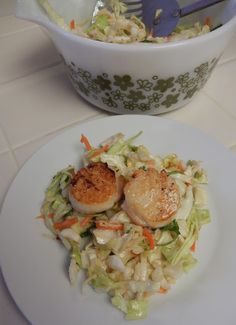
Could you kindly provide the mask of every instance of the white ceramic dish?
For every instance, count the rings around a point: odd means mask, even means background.
[[[143,129],[143,135],[136,141],[149,147],[152,152],[162,155],[173,152],[177,153],[184,159],[201,159],[209,175],[210,207],[213,221],[203,229],[198,243],[197,256],[199,260],[197,267],[181,279],[172,289],[168,295],[152,298],[148,318],[141,324],[156,325],[176,324],[187,325],[212,324],[216,325],[235,324],[235,285],[236,263],[234,251],[236,244],[235,230],[236,226],[235,212],[236,174],[235,170],[236,158],[221,145],[214,140],[196,130],[169,120],[148,116],[132,115],[110,117],[78,125],[55,138],[36,153],[23,167],[13,182],[3,204],[0,222],[0,259],[2,271],[9,290],[21,310],[33,325],[83,325],[94,324],[101,325],[105,323],[116,325],[127,324],[121,312],[117,311],[108,301],[107,297],[89,290],[82,294],[80,286],[74,288],[70,286],[66,272],[66,252],[58,243],[44,236],[47,232],[42,222],[35,219],[39,212],[45,189],[54,173],[69,164],[79,165],[81,152],[83,148],[79,141],[82,132],[90,138],[92,144],[96,145],[105,138],[117,132],[122,132],[129,136]]]
[[[230,41],[236,27],[236,0],[230,0],[189,17],[194,22],[199,21],[203,22],[207,16],[211,16],[214,22],[214,26],[223,23],[222,27],[208,34],[194,38],[190,40],[161,44],[138,43],[134,44],[112,44],[86,39],[65,31],[51,22],[37,4],[37,0],[18,0],[16,15],[20,18],[31,20],[45,27],[59,52],[64,60],[69,77],[74,87],[79,94],[91,103],[105,110],[120,114],[155,114],[164,113],[180,107],[191,101],[194,96],[203,87],[210,76],[219,58]],[[68,1],[60,0],[49,0],[56,9],[68,22],[72,19],[84,20],[92,13],[96,0],[72,0]],[[180,0],[181,4],[191,3],[192,0]]]

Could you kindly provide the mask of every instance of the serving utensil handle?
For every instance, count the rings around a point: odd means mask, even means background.
[[[183,17],[198,11],[214,5],[221,2],[222,2],[227,0],[200,0],[194,3],[181,8],[180,11],[180,17]]]

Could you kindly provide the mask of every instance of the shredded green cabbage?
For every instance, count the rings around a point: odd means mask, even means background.
[[[143,22],[137,16],[132,16],[128,18],[124,15],[128,7],[121,0],[109,0],[105,1],[103,8],[99,10],[96,14],[86,20],[86,23],[82,22],[75,22],[75,28],[71,29],[69,22],[66,22],[62,16],[58,14],[50,4],[48,0],[37,0],[52,21],[65,30],[70,31],[77,35],[100,41],[112,43],[121,43],[123,44],[135,42],[144,42],[161,43],[191,38],[210,32],[210,27],[206,24],[201,24],[200,22],[190,25],[180,25],[167,37],[154,37],[151,32],[147,30]],[[90,26],[87,28],[87,22],[90,21]]]
[[[126,140],[123,134],[115,135],[104,141],[99,148],[105,144],[109,145],[107,152],[98,154],[95,162],[92,155],[98,148],[94,148],[85,154],[86,163],[102,162],[107,164],[117,177],[123,176],[126,182],[130,181],[139,169],[155,168],[159,172],[164,169],[168,176],[179,187],[180,206],[173,218],[165,226],[154,228],[148,228],[151,239],[145,236],[143,226],[133,223],[124,207],[125,202],[124,197],[108,210],[90,215],[88,223],[84,226],[82,222],[86,216],[73,209],[68,197],[68,189],[75,174],[75,168],[70,166],[58,172],[53,178],[45,193],[44,201],[42,205],[41,212],[44,217],[46,226],[64,245],[70,253],[69,278],[72,284],[76,284],[78,272],[83,269],[87,275],[86,284],[90,284],[93,288],[106,292],[111,298],[112,304],[124,313],[127,320],[142,319],[147,316],[148,302],[148,296],[162,290],[169,290],[182,274],[191,270],[198,263],[191,248],[199,238],[201,228],[211,221],[210,213],[207,207],[206,173],[202,168],[200,162],[193,160],[189,161],[185,164],[176,154],[171,154],[164,157],[153,156],[144,145],[134,145],[134,141],[142,134],[140,132]],[[111,226],[122,225],[118,230],[110,229],[99,229],[98,224],[102,222]],[[75,218],[75,222],[70,226],[65,224]],[[54,227],[58,223],[67,228]],[[153,245],[152,249],[150,239]]]
[[[147,317],[147,306],[148,308],[147,300],[143,300],[133,299],[135,300],[131,300],[128,302],[126,318],[128,320],[133,320],[142,319]]]
[[[71,204],[69,202],[68,198],[63,196],[63,192],[72,179],[74,171],[73,167],[69,166],[56,174],[53,178],[45,193],[45,198],[41,210],[41,214],[45,216],[50,215],[48,214],[53,214],[54,221],[58,221],[64,216],[70,213],[72,210]]]

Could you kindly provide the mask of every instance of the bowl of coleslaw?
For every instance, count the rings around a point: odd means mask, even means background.
[[[55,45],[65,64],[66,70],[73,86],[80,96],[92,104],[104,110],[119,114],[160,114],[177,109],[189,103],[205,85],[224,50],[230,42],[235,30],[236,20],[236,0],[229,0],[183,19],[175,31],[169,36],[164,38],[154,37],[147,31],[141,20],[136,17],[125,18],[122,3],[117,0],[109,0],[110,8],[104,8],[93,14],[97,1],[70,0],[70,4],[60,0],[17,0],[16,17],[33,21],[44,27]],[[191,1],[180,1],[181,6],[192,2]]]

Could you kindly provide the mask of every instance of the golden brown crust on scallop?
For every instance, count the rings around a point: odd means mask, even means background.
[[[107,200],[115,194],[117,190],[116,179],[115,172],[108,168],[107,164],[101,163],[95,163],[91,164],[85,168],[80,169],[75,175],[73,179],[72,179],[70,192],[76,200],[82,203],[87,204],[101,203]]]

